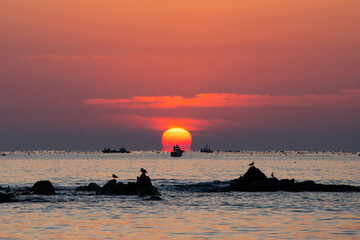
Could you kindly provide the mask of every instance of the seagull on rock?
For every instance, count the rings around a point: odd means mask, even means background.
[[[254,166],[254,161],[250,163],[249,166]]]
[[[118,178],[118,176],[114,174],[112,174],[112,177],[115,178],[113,179]]]
[[[273,178],[275,178],[273,173],[272,171],[271,176]]]
[[[144,169],[142,168],[139,170],[143,173],[147,173],[148,172]]]

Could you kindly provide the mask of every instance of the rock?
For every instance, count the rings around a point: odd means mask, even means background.
[[[97,184],[93,182],[91,184],[90,182],[88,186],[90,190],[91,189],[93,190],[91,191],[96,191],[100,189],[101,187]]]
[[[254,191],[257,189],[264,189],[263,185],[267,182],[268,179],[265,174],[260,171],[259,169],[254,166],[251,166],[245,174],[237,179],[231,181],[228,190],[231,191],[240,191],[245,190],[250,191]]]
[[[305,191],[310,191],[315,189],[316,187],[316,185],[314,181],[308,180],[306,181],[295,183],[293,183],[294,186],[296,190]]]
[[[0,192],[0,203],[9,202],[16,202],[18,201],[14,195],[10,193],[4,193]]]
[[[281,189],[283,191],[289,191],[294,192],[298,191],[295,185],[295,179],[281,179],[279,182],[279,189]]]
[[[245,174],[244,173],[243,180],[247,183],[251,183],[257,181],[264,181],[268,180],[268,179],[264,173],[259,170],[259,169],[254,166],[251,166]]]
[[[39,181],[34,184],[32,188],[33,194],[44,195],[56,195],[55,189],[50,181],[46,180],[44,181]]]
[[[149,201],[159,201],[163,200],[161,197],[156,195],[157,196],[152,196],[144,200]]]
[[[6,192],[7,193],[11,191],[10,188],[10,186],[9,186],[5,188],[0,186],[0,190],[2,190]]]
[[[137,178],[137,182],[135,184],[136,190],[135,188],[134,194],[142,196],[151,195],[160,195],[160,194],[157,188],[153,186],[151,182],[150,177],[146,176],[146,174],[147,173],[143,172],[140,177]]]
[[[98,191],[101,187],[95,183],[92,182],[90,183],[86,186],[81,186],[75,189],[77,191]]]
[[[134,182],[128,182],[124,187],[122,194],[125,195],[136,195],[137,187],[136,183]]]
[[[19,193],[17,194],[19,195],[29,195],[33,194],[29,191],[23,191]]]
[[[115,179],[111,180],[108,182],[101,188],[95,193],[98,195],[137,195],[141,196],[154,195],[160,195],[160,194],[157,188],[153,186],[149,177],[144,173],[142,173],[140,177],[138,177],[136,182],[129,182],[126,184],[119,182],[118,184]]]
[[[125,188],[125,184],[121,182],[118,182],[114,187],[112,191],[112,194],[115,195],[123,195],[124,190]]]
[[[237,179],[231,181],[229,186],[223,189],[222,191],[236,191],[257,192],[280,191],[298,192],[299,191],[306,191],[335,192],[349,192],[351,191],[360,192],[360,188],[355,186],[343,185],[331,185],[317,184],[311,180],[301,182],[297,182],[293,179],[283,179],[279,180],[275,177],[269,178],[257,168],[252,165],[245,174]]]
[[[106,195],[113,194],[113,189],[115,186],[117,182],[115,179],[111,179],[113,180],[108,181],[105,185],[96,192],[96,194],[101,195]]]
[[[333,185],[317,184],[312,181],[305,181],[303,182],[295,183],[295,186],[296,184],[298,190],[303,191],[307,191],[316,192],[314,191],[321,192],[360,192],[360,188],[355,186],[345,185]]]
[[[158,189],[153,186],[146,186],[146,187],[139,189],[136,193],[138,194],[136,195],[143,196],[150,196],[148,195],[152,196],[159,195]]]
[[[89,191],[93,191],[88,189],[90,188],[87,186],[80,186],[76,188],[75,191]]]

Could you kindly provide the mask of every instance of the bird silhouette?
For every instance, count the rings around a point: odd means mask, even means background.
[[[253,166],[254,165],[254,161],[250,163],[249,166]]]
[[[271,177],[275,178],[273,172],[271,173]]]
[[[139,170],[143,173],[147,173],[148,172],[144,169],[142,168]]]
[[[118,178],[118,176],[114,174],[112,174],[112,177],[115,178],[113,179]]]

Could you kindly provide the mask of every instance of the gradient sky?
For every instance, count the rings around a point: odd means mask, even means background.
[[[232,1],[196,0],[168,1],[149,0],[126,1],[104,0],[98,1],[74,0],[0,0],[0,151],[53,149],[66,150],[98,150],[108,146],[114,148],[121,145],[134,150],[160,150],[162,132],[171,127],[183,127],[191,132],[193,139],[192,149],[196,150],[208,143],[213,149],[268,150],[298,149],[305,150],[343,150],[360,151],[360,1],[356,0],[278,0]]]

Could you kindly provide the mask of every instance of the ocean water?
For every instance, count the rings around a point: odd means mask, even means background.
[[[263,193],[232,192],[228,193],[205,193],[206,186],[226,186],[229,180],[237,178],[245,173],[251,161],[269,177],[272,171],[277,178],[294,178],[299,181],[313,180],[317,183],[360,185],[360,153],[331,153],[263,152],[216,153],[210,154],[195,152],[185,152],[182,158],[171,158],[167,152],[135,152],[128,154],[103,154],[99,152],[39,152],[10,152],[0,158],[0,186],[15,189],[27,186],[31,187],[37,180],[50,180],[54,185],[58,194],[54,196],[40,196],[30,195],[18,196],[19,202],[0,204],[0,239],[360,239],[360,193],[285,192]],[[161,193],[162,201],[153,201],[137,196],[102,196],[90,195],[86,192],[75,192],[74,188],[93,182],[104,185],[114,172],[122,182],[135,181],[141,167],[147,169],[149,177]]]

